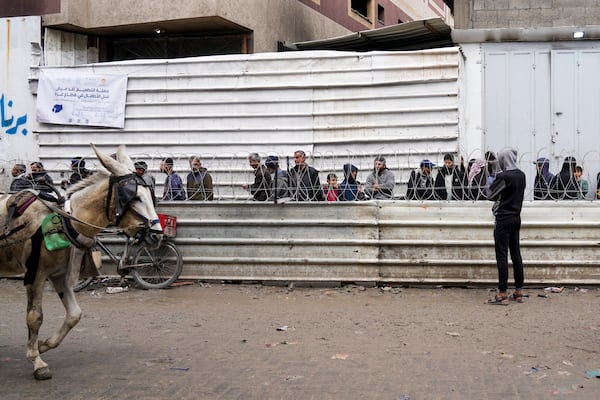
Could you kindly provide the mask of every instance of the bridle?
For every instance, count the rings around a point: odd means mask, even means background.
[[[127,211],[134,213],[134,216],[152,233],[160,234],[160,231],[151,229],[152,226],[160,222],[158,219],[150,220],[133,209],[129,205],[137,196],[138,186],[150,187],[144,179],[135,173],[131,173],[123,176],[109,176],[109,186],[106,203],[106,215],[108,220],[116,225],[118,225]],[[114,203],[115,210],[114,219],[111,215],[111,203]]]

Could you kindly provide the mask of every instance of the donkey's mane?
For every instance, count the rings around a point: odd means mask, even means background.
[[[69,188],[66,193],[67,197],[70,197],[74,193],[79,191],[85,188],[93,185],[103,180],[108,178],[110,176],[107,172],[103,171],[96,171],[91,175],[84,179],[78,182],[70,187]]]

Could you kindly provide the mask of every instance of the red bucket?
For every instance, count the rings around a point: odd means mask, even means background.
[[[158,214],[159,221],[163,230],[163,235],[171,238],[176,236],[176,232],[177,220],[176,216],[173,216],[165,214]]]

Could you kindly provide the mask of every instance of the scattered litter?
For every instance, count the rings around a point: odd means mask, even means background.
[[[168,368],[171,370],[182,371],[189,371],[190,367],[177,367],[176,366]]]
[[[305,376],[297,375],[293,375],[285,378],[286,381],[293,381],[297,380],[305,378],[303,377]]]
[[[282,326],[281,326],[276,329],[278,331],[286,331],[290,328],[286,325]]]
[[[125,287],[106,287],[106,293],[109,294],[115,294],[129,291],[127,286]]]
[[[407,395],[402,395],[396,400],[410,400],[410,397]]]
[[[546,293],[540,293],[539,292],[538,297],[544,298],[547,298],[548,297]]]
[[[172,287],[184,286],[189,285],[193,285],[194,283],[195,282],[187,281],[177,281],[179,282],[175,282],[170,285]]]
[[[558,374],[564,376],[569,376],[572,374],[568,371],[558,371]]]
[[[587,372],[586,370],[586,375],[591,378],[600,378],[600,370],[588,370]]]
[[[548,287],[544,289],[545,292],[556,293],[562,293],[564,289],[564,287]]]
[[[446,332],[446,336],[447,335],[454,337],[459,337],[460,335],[459,333],[455,332]]]
[[[331,355],[331,359],[346,360],[349,356],[349,354],[336,354],[332,356]]]
[[[536,373],[545,370],[549,370],[550,368],[550,367],[543,365],[539,365],[531,368],[530,373]]]
[[[572,392],[567,388],[563,387],[563,388],[553,390],[552,394],[556,396],[559,395],[564,395],[569,394]]]
[[[588,291],[588,289],[583,288],[579,288],[577,287],[573,290],[576,292],[583,293],[587,293]]]
[[[565,360],[561,362],[564,363],[562,364],[569,366],[573,367],[573,366],[572,362],[568,361],[569,360]]]

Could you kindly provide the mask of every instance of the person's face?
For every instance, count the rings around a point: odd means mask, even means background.
[[[192,160],[190,164],[192,171],[197,172],[199,172],[201,168],[202,164],[201,164],[200,160],[195,159],[193,160]]]
[[[337,187],[338,183],[337,177],[332,177],[328,179],[328,183],[330,186]]]
[[[259,165],[259,161],[251,159],[249,159],[249,164],[253,169],[257,169]]]
[[[13,166],[11,172],[12,176],[14,177],[18,176],[21,172],[17,168],[16,166]]]
[[[431,171],[431,168],[428,166],[425,166],[421,167],[421,170],[424,175],[430,175]]]
[[[455,165],[454,164],[453,160],[447,159],[448,160],[444,160],[444,166],[447,168],[451,168]]]
[[[301,166],[305,164],[305,160],[306,158],[302,153],[296,152],[294,154],[294,160],[296,165]]]
[[[582,176],[582,171],[578,170],[577,171],[576,169],[574,174],[577,180],[580,180]]]
[[[382,162],[378,160],[374,162],[374,166],[375,170],[379,171],[385,167],[385,164]]]
[[[138,176],[143,176],[145,172],[146,171],[142,168],[136,168],[136,170],[135,171]]]
[[[359,171],[355,170],[351,170],[351,176],[355,179],[356,179],[357,173]]]
[[[160,167],[160,171],[164,173],[168,173],[171,169],[171,166],[166,163],[163,161],[161,161]]]
[[[32,163],[31,168],[32,173],[37,173],[42,172],[42,168],[37,164],[33,164]]]

